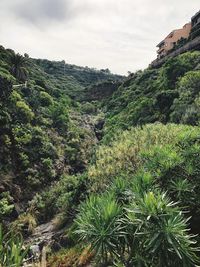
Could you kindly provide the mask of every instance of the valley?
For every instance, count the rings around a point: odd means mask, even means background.
[[[0,240],[0,260],[11,259],[9,247],[17,247],[15,257],[21,262],[17,267],[21,266],[23,259],[23,246],[42,245],[45,249],[45,265],[49,267],[114,266],[120,267],[141,266],[159,267],[188,266],[196,266],[199,262],[199,244],[200,202],[200,163],[199,159],[200,149],[200,51],[190,51],[169,59],[159,68],[148,67],[147,69],[131,73],[126,77],[112,74],[108,69],[99,70],[67,64],[63,61],[53,61],[29,58],[27,54],[23,56],[1,46],[0,51],[0,218],[3,231]],[[4,247],[5,242],[10,245]],[[4,264],[10,267],[9,263]]]

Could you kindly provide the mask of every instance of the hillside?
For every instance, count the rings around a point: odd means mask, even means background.
[[[0,66],[1,88],[1,152],[0,160],[1,166],[0,170],[2,201],[5,201],[10,209],[1,215],[1,219],[8,219],[10,211],[15,218],[18,212],[16,207],[14,208],[12,203],[24,202],[31,199],[36,192],[40,190],[41,186],[46,186],[57,180],[61,175],[70,173],[82,172],[85,168],[89,160],[92,147],[96,142],[96,138],[90,117],[81,111],[82,107],[74,98],[78,98],[86,90],[85,84],[108,79],[108,83],[121,77],[112,74],[95,71],[88,68],[87,71],[90,75],[84,74],[84,68],[79,67],[78,71],[73,70],[73,75],[69,74],[66,67],[66,75],[61,74],[56,68],[59,63],[55,62],[34,60],[27,57],[21,57],[15,54],[12,50],[1,47],[0,52],[1,57]],[[81,77],[86,80],[82,83],[76,79],[76,75]],[[53,75],[51,72],[46,62],[55,70]],[[21,68],[17,69],[19,64],[25,64]],[[23,85],[26,79],[28,80],[27,86]],[[19,210],[24,210],[24,203]]]
[[[127,129],[131,126],[141,125],[158,121],[164,124],[170,122],[194,125],[198,125],[200,117],[199,116],[199,98],[200,76],[200,52],[198,51],[184,53],[174,58],[170,58],[163,66],[158,69],[149,68],[143,71],[139,71],[130,75],[127,79],[118,89],[113,95],[106,107],[107,113],[107,118],[105,128],[105,134],[113,133],[118,129]]]
[[[6,232],[11,231],[21,233],[26,243],[45,245],[49,249],[47,263],[49,267],[103,266],[129,266],[170,267],[180,266],[194,267],[199,264],[199,238],[193,234],[200,234],[200,204],[199,200],[200,188],[200,164],[199,160],[200,148],[200,52],[195,50],[170,59],[158,69],[148,68],[125,77],[111,74],[107,69],[98,71],[87,67],[80,67],[60,62],[23,57],[11,50],[0,47],[0,219]],[[4,249],[2,255],[9,255],[10,251],[4,246],[5,241],[0,237],[0,244]],[[19,245],[18,252],[21,256],[22,250]],[[3,258],[0,253],[0,266]],[[6,243],[10,240],[5,235]]]
[[[53,61],[38,59],[32,59],[34,63],[41,67],[46,73],[50,74],[55,77],[68,76],[72,77],[78,81],[82,86],[89,86],[89,85],[104,81],[109,81],[107,80],[116,81],[120,80],[124,77],[123,76],[112,74],[109,69],[105,69],[99,70],[92,68],[87,67],[82,67],[70,64],[66,64],[65,61]]]

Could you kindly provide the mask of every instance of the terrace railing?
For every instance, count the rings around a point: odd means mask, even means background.
[[[166,62],[168,58],[174,57],[180,54],[184,53],[188,51],[195,50],[200,50],[200,36],[199,36],[195,38],[195,39],[188,42],[180,48],[176,49],[178,50],[173,51],[161,59],[157,59],[152,62],[148,67],[157,68],[161,66]]]

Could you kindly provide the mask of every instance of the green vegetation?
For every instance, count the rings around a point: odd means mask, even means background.
[[[82,85],[87,86],[89,86],[96,83],[109,80],[114,81],[121,80],[122,76],[113,74],[107,69],[98,70],[94,68],[84,67],[82,67],[70,64],[66,64],[65,61],[53,61],[38,59],[37,59],[33,61],[39,66],[47,73],[53,75],[54,77],[58,77],[67,75],[72,77]]]
[[[53,246],[48,261],[48,266],[86,266],[92,261],[94,266],[112,266],[121,267],[144,266],[152,267],[195,266],[199,265],[199,238],[195,235],[200,233],[200,124],[200,53],[196,51],[186,53],[170,59],[159,69],[148,69],[131,74],[125,79],[121,76],[111,74],[108,69],[98,71],[87,67],[80,67],[62,62],[28,58],[28,55],[22,56],[9,49],[0,47],[0,206],[0,220],[5,228],[21,234],[16,236],[8,230],[7,234],[0,232],[0,266],[21,266],[25,253],[21,236],[26,238],[30,237],[37,225],[51,221],[57,230],[61,230],[56,237],[57,247],[64,248],[56,253]]]
[[[23,246],[23,240],[20,234],[15,234],[10,232],[4,233],[1,224],[0,226],[0,266],[3,267],[18,267],[22,266],[23,261],[25,258],[27,254],[28,250],[28,247],[26,250]]]
[[[156,125],[147,125],[141,128],[134,128],[129,131],[123,132],[108,146],[101,146],[97,152],[96,163],[88,169],[93,191],[100,192],[109,191],[98,197],[92,197],[81,208],[77,220],[78,228],[77,233],[86,241],[91,242],[92,247],[103,261],[116,259],[126,266],[132,266],[140,264],[144,266],[194,266],[194,244],[188,232],[188,222],[183,212],[188,211],[191,216],[190,223],[193,232],[198,232],[199,208],[199,168],[200,162],[196,156],[199,150],[199,137],[200,131],[199,127],[170,125],[154,124]],[[167,192],[168,197],[162,193],[163,190]],[[100,251],[99,246],[105,251]],[[133,228],[127,229],[129,225]],[[131,244],[127,243],[130,239]]]
[[[119,129],[127,129],[131,126],[142,125],[148,123],[154,123],[155,121],[159,121],[163,123],[171,122],[180,123],[185,123],[194,125],[198,125],[199,121],[198,112],[199,114],[199,76],[200,52],[194,51],[196,52],[190,52],[180,55],[175,58],[170,58],[160,69],[148,69],[131,74],[129,77],[119,88],[113,95],[111,99],[106,105],[107,111],[107,118],[104,131],[105,133],[105,138],[109,141],[111,136]]]
[[[0,66],[0,123],[1,127],[0,134],[0,174],[1,178],[0,199],[0,216],[2,220],[6,219],[10,216],[16,216],[14,203],[22,201],[28,201],[32,199],[36,192],[39,192],[46,187],[50,186],[52,182],[59,180],[62,175],[67,175],[84,171],[89,160],[94,142],[94,133],[89,129],[80,125],[79,104],[70,98],[70,96],[78,96],[80,90],[84,90],[84,83],[81,83],[66,70],[65,75],[59,72],[59,67],[57,62],[52,62],[30,59],[27,55],[24,57],[11,50],[0,47],[0,53],[1,57]],[[117,76],[109,73],[104,73],[92,70],[88,68],[87,72],[94,76],[98,81],[104,78],[117,79]],[[55,69],[52,75],[47,63],[49,63]],[[84,78],[84,69],[80,68],[81,74]],[[92,82],[88,76],[87,83]],[[89,111],[85,103],[85,111]],[[29,81],[24,85],[25,80]],[[75,112],[79,115],[74,116]]]
[[[81,208],[77,219],[78,229],[76,232],[80,235],[81,239],[91,245],[91,250],[94,250],[97,258],[106,266],[116,261],[124,266],[191,266],[199,261],[195,254],[196,249],[192,246],[194,245],[193,236],[188,234],[187,227],[187,221],[183,216],[180,210],[174,207],[175,203],[171,202],[164,194],[154,193],[151,192],[147,193],[143,192],[143,196],[135,197],[133,192],[132,200],[128,204],[124,205],[120,204],[117,198],[112,195],[105,194],[98,197],[90,197]]]
[[[20,81],[26,81],[27,77],[28,76],[26,67],[27,61],[27,59],[21,55],[19,54],[12,54],[10,58],[11,68],[11,74],[15,77]]]
[[[63,175],[54,185],[54,186],[45,190],[40,194],[36,194],[29,204],[29,212],[34,211],[35,216],[37,216],[39,221],[46,221],[53,218],[57,214],[61,214],[64,221],[70,221],[74,217],[74,213],[79,203],[85,199],[87,194],[87,178],[84,173],[81,175]],[[63,223],[61,219],[61,224]]]
[[[4,216],[9,216],[11,213],[14,207],[14,205],[12,203],[13,200],[9,193],[10,192],[2,192],[0,195],[0,219],[2,220]]]

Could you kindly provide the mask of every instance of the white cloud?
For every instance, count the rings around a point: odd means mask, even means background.
[[[0,5],[0,34],[1,38],[0,43],[21,53],[27,52],[33,57],[47,58],[56,60],[65,59],[67,62],[79,65],[101,68],[105,68],[109,67],[113,72],[120,73],[124,73],[146,67],[155,58],[156,44],[172,30],[181,26],[185,23],[189,21],[192,15],[199,10],[199,0],[188,1],[184,0],[170,0],[166,1],[156,0],[50,0],[15,0],[11,1],[5,0],[1,0]]]

